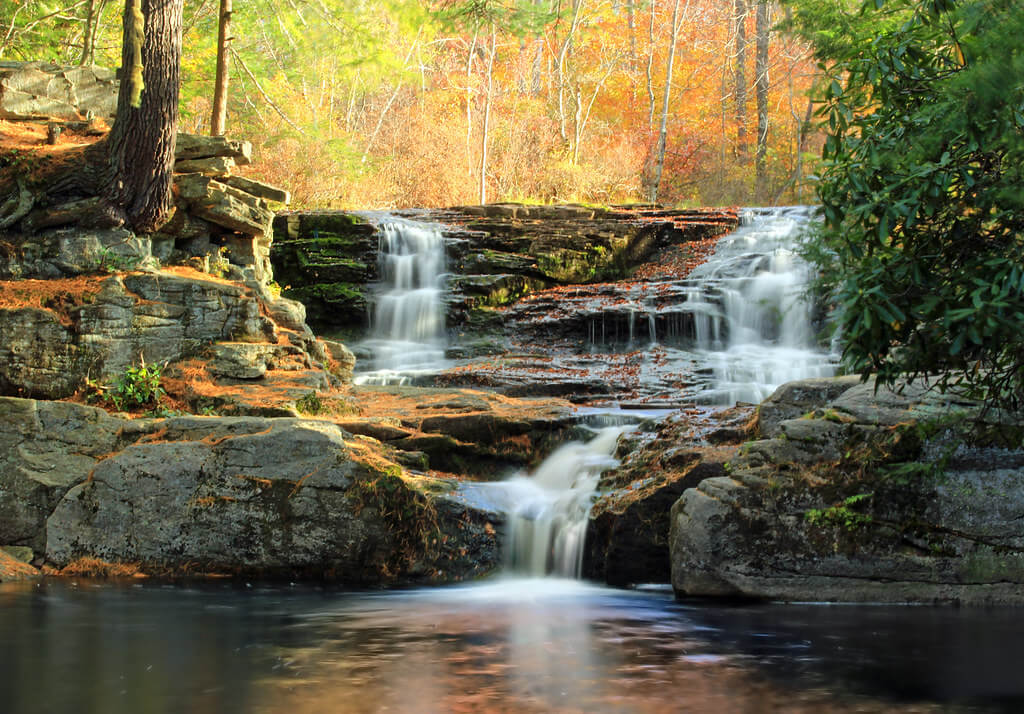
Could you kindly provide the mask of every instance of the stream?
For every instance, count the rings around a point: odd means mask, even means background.
[[[1018,663],[1024,659],[1024,619],[1017,610],[963,610],[925,607],[786,605],[730,606],[678,603],[667,589],[620,591],[568,580],[501,578],[479,585],[405,591],[356,593],[318,587],[212,583],[174,585],[151,582],[102,585],[71,581],[0,586],[0,690],[5,713],[158,714],[175,712],[406,713],[478,712],[967,712],[1021,711],[1024,694]]]
[[[307,584],[131,581],[107,584],[71,579],[0,585],[0,712],[16,713],[157,714],[176,712],[368,712],[731,712],[1020,711],[1024,703],[1024,619],[1017,610],[962,610],[919,607],[679,603],[667,586],[618,591],[567,578],[577,576],[592,495],[602,472],[615,465],[615,440],[645,413],[611,409],[594,411],[608,420],[589,442],[563,445],[535,470],[495,484],[465,484],[465,495],[502,504],[509,517],[506,573],[477,584],[385,592],[357,592]],[[701,376],[694,403],[728,404],[762,399],[784,380],[833,374],[834,355],[817,345],[801,290],[806,277],[787,242],[808,216],[803,209],[750,213],[741,229],[721,241],[716,255],[687,280],[655,288],[670,299],[629,301],[627,352],[660,355],[652,364]],[[357,379],[368,384],[400,384],[445,368],[444,257],[442,235],[435,229],[395,222],[384,227],[381,239],[382,284],[367,345],[374,361]],[[598,330],[580,337],[587,357],[600,363],[614,346],[594,344]]]

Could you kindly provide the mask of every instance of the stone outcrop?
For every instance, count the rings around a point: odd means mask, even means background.
[[[645,208],[596,208],[570,205],[528,206],[517,204],[492,204],[398,214],[443,226],[451,273],[449,325],[470,330],[487,318],[486,309],[507,305],[532,292],[553,286],[591,283],[622,278],[660,248],[720,235],[738,225],[735,211],[667,211]],[[377,260],[378,238],[371,219],[346,213],[326,212],[280,213],[274,222],[275,242],[272,259],[280,284],[289,286],[287,295],[306,303],[314,327],[335,329],[367,325],[367,286],[379,279]]]
[[[0,397],[0,547],[32,550],[34,562],[63,567],[82,557],[137,564],[146,573],[224,572],[278,576],[306,575],[363,584],[415,579],[449,582],[495,569],[500,556],[497,532],[501,517],[444,495],[455,488],[451,482],[411,474],[393,460],[377,440],[353,435],[330,422],[301,419],[219,418],[185,417],[128,421],[82,405]]]
[[[909,384],[899,393],[845,380],[815,380],[784,385],[761,407],[760,430],[767,438],[745,444],[729,462],[729,474],[703,480],[697,487],[686,491],[672,509],[670,543],[673,587],[680,596],[754,597],[767,599],[988,604],[1024,603],[1024,430],[1020,416],[979,411],[976,405],[929,392],[920,384]]]
[[[62,66],[41,62],[6,62],[0,62],[0,119],[51,119],[78,120],[93,116],[100,118],[112,118],[116,111],[119,83],[110,69],[86,66]]]
[[[339,212],[311,211],[278,214],[273,223],[275,239],[271,257],[275,273],[287,296],[304,303],[311,324],[316,328],[363,327],[368,324],[368,308],[369,284],[378,279],[378,243],[377,228],[359,216]]]
[[[622,465],[603,474],[598,486],[598,496],[590,512],[583,565],[583,576],[617,586],[645,583],[669,583],[671,574],[668,539],[671,507],[687,489],[694,487],[707,478],[725,475],[725,465],[734,454],[737,445],[751,430],[752,408],[735,408],[706,414],[679,412],[661,422],[641,426],[638,432],[621,438],[617,455]]]
[[[219,341],[279,342],[277,326],[261,313],[259,295],[243,286],[164,272],[146,272],[112,276],[86,283],[56,280],[32,284],[21,281],[0,282],[0,293],[8,304],[32,300],[31,289],[42,293],[37,306],[0,308],[0,328],[5,338],[0,346],[0,392],[52,399],[66,397],[84,384],[87,377],[100,379],[121,373],[126,367],[144,361],[150,363],[171,362],[198,351],[201,347]]]

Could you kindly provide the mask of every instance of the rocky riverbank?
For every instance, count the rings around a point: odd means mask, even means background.
[[[1024,604],[1024,422],[1023,418],[930,391],[918,383],[893,391],[846,377],[799,381],[782,386],[754,412],[723,414],[724,426],[676,415],[651,434],[635,436],[621,468],[605,475],[588,534],[587,574],[613,584],[670,580],[678,596],[808,601],[951,603],[969,605]]]

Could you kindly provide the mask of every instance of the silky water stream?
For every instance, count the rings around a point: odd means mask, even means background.
[[[436,373],[445,367],[445,310],[443,301],[445,286],[445,253],[444,238],[438,226],[387,216],[381,220],[379,228],[379,270],[381,279],[374,294],[370,335],[361,345],[373,355],[369,368],[355,377],[356,384],[408,384],[419,375]]]

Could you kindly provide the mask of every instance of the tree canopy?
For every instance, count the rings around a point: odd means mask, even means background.
[[[255,178],[291,187],[297,206],[340,207],[459,204],[478,200],[482,180],[488,200],[623,202],[644,200],[656,163],[663,97],[669,93],[663,173],[657,198],[666,203],[717,204],[794,202],[810,197],[805,178],[819,145],[808,131],[805,91],[815,75],[806,43],[773,31],[763,52],[756,52],[757,16],[748,0],[680,0],[673,43],[673,0],[254,0],[233,5],[226,132],[255,140],[256,163],[248,169]],[[0,59],[38,59],[70,64],[88,61],[114,68],[120,57],[119,3],[108,0],[16,0],[0,3]],[[180,107],[182,131],[209,132],[217,49],[218,3],[214,0],[184,0]],[[671,48],[676,49],[670,88],[664,83]],[[755,87],[764,88],[757,107],[736,97],[755,94]],[[759,154],[744,147],[756,134]]]
[[[1018,407],[1024,403],[1024,52],[1020,40],[1024,33],[1024,7],[1019,0],[870,0],[858,9],[824,0],[796,0],[793,26],[814,42],[825,77],[820,95],[828,132],[818,190],[826,224],[816,248],[827,286],[834,290],[847,363],[862,375],[877,374],[881,383],[892,383],[905,373],[937,375],[941,388],[957,386],[998,406]]]

